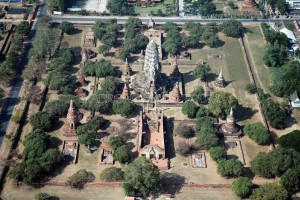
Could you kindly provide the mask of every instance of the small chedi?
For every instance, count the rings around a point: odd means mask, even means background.
[[[76,76],[77,74],[77,80],[82,86],[86,86],[87,85],[87,81],[86,81],[84,72],[82,66],[77,73]]]
[[[81,119],[82,115],[75,109],[73,103],[73,99],[72,101],[71,99],[69,108],[68,110],[67,117],[61,130],[62,130],[62,135],[69,137],[70,136],[76,136],[76,127]]]
[[[122,99],[130,99],[130,91],[129,87],[127,83],[125,83],[124,86],[122,93],[120,97]]]
[[[177,79],[180,74],[180,73],[177,62],[177,58],[175,55],[175,59],[172,68],[173,66],[172,71],[170,74],[170,79],[174,80]]]
[[[224,137],[239,137],[242,133],[240,127],[236,122],[233,111],[233,108],[231,108],[230,112],[226,119],[226,122],[222,124],[221,123],[220,130],[224,135]]]
[[[161,75],[159,62],[157,46],[155,42],[154,41],[150,41],[146,49],[144,67],[143,65],[143,70],[136,75],[133,81],[132,87],[135,92],[135,94],[140,95],[143,99],[151,101],[161,98],[158,94],[165,90],[167,83],[168,85],[168,80],[164,79],[161,78]]]
[[[220,88],[224,88],[225,86],[225,80],[223,75],[222,70],[221,70],[219,75],[215,81],[215,86],[219,87]]]
[[[181,93],[179,88],[179,84],[180,83],[176,82],[175,86],[172,91],[171,97],[170,98],[171,102],[172,102],[176,103],[181,101],[182,99]]]
[[[127,57],[125,63],[125,64],[123,72],[123,75],[127,76],[131,76],[133,74],[132,71],[132,70],[128,62]]]
[[[137,128],[138,132],[137,139],[137,150],[140,156],[145,156],[146,158],[151,160],[153,164],[155,164],[158,168],[163,169],[169,169],[169,161],[165,157],[164,124],[164,116],[162,111],[156,111],[156,104],[154,110],[149,110],[149,104],[147,104],[147,108],[145,111],[141,111],[138,119]]]

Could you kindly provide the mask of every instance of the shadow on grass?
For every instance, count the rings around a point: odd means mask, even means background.
[[[162,188],[161,192],[162,194],[166,193],[174,195],[180,192],[181,188],[185,181],[185,177],[174,173],[164,172],[161,175],[161,180]]]
[[[245,107],[241,105],[240,104],[237,110],[236,108],[235,116],[238,122],[239,121],[243,121],[251,118],[254,114],[258,112],[257,110],[253,110],[253,109],[249,107]]]
[[[82,30],[75,28],[71,31],[71,32],[66,35],[74,35],[82,33]],[[66,34],[66,33],[65,32],[65,34]]]
[[[183,81],[184,79],[184,84],[186,84],[193,81],[197,79],[192,73],[192,71],[188,72],[182,73]]]
[[[170,118],[164,121],[166,122],[165,124],[166,130],[165,139],[166,153],[166,157],[170,159],[176,157],[175,146],[173,137],[174,123],[174,118]]]

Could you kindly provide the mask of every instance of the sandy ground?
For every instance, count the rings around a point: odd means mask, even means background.
[[[107,0],[88,0],[84,8],[85,10],[90,11],[102,12],[106,10]]]

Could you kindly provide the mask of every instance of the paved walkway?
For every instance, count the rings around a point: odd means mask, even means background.
[[[179,16],[182,17],[184,16],[184,0],[178,0],[179,10]]]

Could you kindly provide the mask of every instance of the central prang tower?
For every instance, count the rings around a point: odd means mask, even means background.
[[[158,51],[156,43],[153,40],[149,42],[146,48],[144,65],[143,67],[143,71],[147,74],[149,75],[150,80],[154,85],[155,83],[156,76],[158,69],[159,71],[159,64]]]

